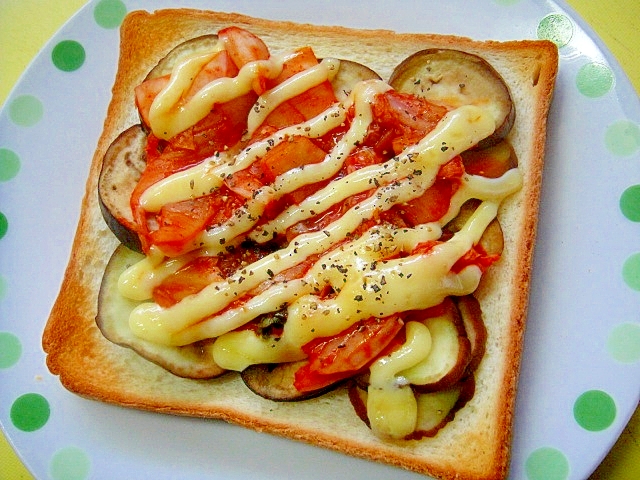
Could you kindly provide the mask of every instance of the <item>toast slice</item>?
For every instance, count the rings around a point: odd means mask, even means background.
[[[270,21],[233,14],[178,9],[154,12],[131,12],[122,23],[119,63],[104,128],[93,158],[71,256],[59,294],[44,330],[43,343],[49,368],[68,390],[89,398],[123,406],[179,415],[215,418],[445,479],[495,479],[507,476],[517,381],[523,340],[545,147],[546,123],[557,70],[557,48],[546,41],[477,42],[467,38],[421,34],[400,34],[379,30],[358,30]],[[226,375],[210,381],[183,379],[144,359],[131,350],[107,341],[96,326],[98,292],[108,259],[119,243],[103,220],[98,202],[97,183],[102,161],[109,144],[123,131],[139,121],[132,90],[171,48],[188,39],[214,32],[230,24],[246,28],[261,38],[274,50],[310,45],[319,57],[346,57],[370,67],[386,80],[398,63],[416,51],[426,48],[453,48],[480,55],[498,71],[509,87],[518,114],[508,138],[516,151],[523,176],[523,188],[504,202],[499,213],[505,244],[502,260],[488,270],[475,294],[481,305],[488,334],[485,355],[477,370],[475,395],[433,439],[388,442],[377,438],[355,414],[345,388],[339,388],[320,397],[299,402],[273,402],[250,393],[238,375]]]

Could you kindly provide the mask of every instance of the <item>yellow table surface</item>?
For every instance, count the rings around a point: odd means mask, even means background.
[[[84,4],[85,0],[0,0],[0,106],[4,102],[20,75],[49,38]],[[568,0],[568,4],[592,27],[619,62],[631,81],[637,92],[640,92],[640,57],[637,52],[640,45],[640,3],[636,0],[600,1],[586,0]],[[637,410],[614,447],[590,479],[602,480],[636,480],[640,478],[640,409]],[[0,433],[0,480],[29,480],[33,478],[22,464],[3,435]]]

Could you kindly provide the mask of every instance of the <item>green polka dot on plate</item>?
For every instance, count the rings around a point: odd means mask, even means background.
[[[634,222],[640,222],[640,185],[633,185],[625,190],[621,196],[619,203],[621,211],[626,218]]]
[[[11,367],[17,363],[21,356],[22,352],[22,345],[18,337],[11,333],[7,332],[0,332],[0,369],[5,369]]]
[[[586,430],[596,432],[604,430],[611,426],[616,417],[616,406],[612,397],[606,392],[599,390],[590,390],[580,395],[574,404],[573,412],[574,418],[579,425]]]
[[[8,230],[8,220],[6,216],[1,212],[0,213],[0,239],[2,239],[6,234]]]
[[[74,446],[70,446],[57,451],[52,457],[49,470],[52,480],[83,480],[89,477],[91,463],[87,453],[83,450]]]
[[[548,447],[542,447],[532,452],[527,459],[525,465],[526,476],[530,480],[564,480],[568,478],[569,472],[569,464],[565,455],[560,451],[554,448]]]
[[[74,40],[64,40],[55,45],[52,51],[51,58],[54,65],[61,71],[70,72],[77,70],[84,64],[86,57],[85,49],[80,43]]]
[[[559,48],[568,44],[573,35],[573,23],[568,17],[562,14],[549,14],[540,21],[537,30],[538,38],[549,40],[556,44]]]
[[[0,181],[7,181],[13,179],[17,174],[20,168],[20,159],[18,155],[13,151],[5,148],[0,148]]]
[[[6,295],[8,287],[7,278],[2,275],[0,275],[0,301],[4,299]]]
[[[99,26],[106,29],[111,29],[119,27],[123,19],[127,12],[127,9],[124,3],[120,0],[101,0],[96,5],[93,13],[94,19]]]
[[[640,324],[634,323],[624,323],[615,327],[611,332],[607,341],[607,348],[612,357],[616,360],[622,363],[629,363],[640,362]]]
[[[630,156],[640,149],[640,127],[632,121],[625,120],[621,120],[608,126],[605,133],[605,144],[608,150],[615,155],[622,156]]]
[[[623,265],[622,272],[623,278],[628,287],[636,291],[640,291],[640,253],[636,253],[627,258]]]
[[[27,432],[32,432],[40,429],[46,424],[50,416],[50,406],[46,398],[39,394],[35,393],[27,393],[17,398],[12,405],[10,412],[10,417],[14,426],[20,430]]]
[[[594,62],[583,65],[579,70],[576,77],[576,85],[580,93],[585,96],[591,98],[601,97],[610,91],[614,82],[614,75],[611,69],[606,65]]]
[[[9,118],[14,124],[27,127],[32,126],[39,122],[43,115],[43,106],[41,101],[34,96],[25,94],[17,97],[9,104]]]

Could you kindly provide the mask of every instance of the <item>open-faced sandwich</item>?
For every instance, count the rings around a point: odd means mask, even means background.
[[[557,68],[557,47],[546,41],[479,42],[460,37],[323,27],[262,20],[238,15],[180,9],[129,13],[122,26],[120,59],[104,129],[92,163],[71,259],[42,339],[49,368],[71,392],[110,403],[167,413],[217,418],[442,478],[494,479],[506,476],[535,232],[547,119]]]

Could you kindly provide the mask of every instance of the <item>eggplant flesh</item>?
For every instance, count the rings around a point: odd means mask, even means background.
[[[115,250],[106,267],[99,293],[96,324],[106,339],[121,346],[130,348],[142,357],[164,368],[177,376],[196,379],[208,379],[217,377],[225,373],[224,369],[217,365],[213,359],[212,350],[214,340],[207,340],[184,346],[168,346],[156,344],[135,336],[131,330],[128,321],[131,312],[139,303],[125,298],[118,292],[118,280],[121,272],[144,257],[140,254],[120,244]]]
[[[470,360],[464,362],[462,370],[458,364],[451,370],[458,370],[455,379],[452,375],[449,381],[441,381],[431,386],[419,385],[412,385],[418,403],[418,422],[416,430],[405,439],[412,440],[434,436],[454,418],[456,412],[462,408],[473,397],[475,390],[475,379],[474,372],[481,360],[485,350],[487,337],[481,310],[477,300],[472,294],[453,299],[451,313],[459,319],[455,321],[460,335],[465,337],[470,345]],[[349,399],[358,417],[370,428],[370,424],[367,414],[367,393],[369,385],[369,377],[366,373],[354,377],[349,386]]]
[[[356,84],[362,81],[373,80],[380,80],[381,78],[375,71],[364,65],[350,60],[340,59],[340,66],[337,73],[330,82],[338,101],[344,101],[349,95]]]
[[[501,255],[504,248],[504,235],[498,219],[494,219],[487,227],[480,238],[479,244],[488,255]],[[464,203],[461,207],[457,216],[444,227],[444,231],[450,234],[454,234],[460,230],[473,214],[480,203],[480,200],[472,199]]]
[[[499,73],[485,60],[477,55],[452,49],[426,49],[415,53],[399,64],[394,70],[389,80],[389,84],[398,91],[415,94],[435,103],[440,103],[453,108],[470,104],[488,108],[492,113],[496,122],[496,129],[494,133],[479,143],[477,148],[485,148],[493,145],[504,139],[512,128],[516,113],[509,89]]]
[[[123,132],[112,142],[104,157],[98,185],[99,201],[102,214],[108,226],[121,243],[138,252],[142,251],[140,239],[135,230],[133,216],[130,205],[130,197],[146,165],[146,150],[147,127],[142,124],[136,124]],[[148,79],[168,74],[179,60],[195,52],[213,48],[218,39],[216,35],[205,35],[182,43],[167,54],[148,75]],[[332,86],[338,99],[344,99],[350,92],[354,85],[360,81],[380,77],[372,70],[361,64],[347,60],[341,60],[339,69],[332,81]]]
[[[134,229],[133,215],[130,204],[131,195],[146,165],[145,149],[146,145],[146,135],[141,125],[134,125],[123,132],[113,141],[104,156],[98,183],[99,204],[105,222],[120,242],[132,250],[138,252],[142,252],[140,240]]]
[[[464,327],[459,310],[452,300],[448,303],[448,311],[442,315],[421,320],[429,330],[432,340],[431,348],[427,357],[420,363],[399,373],[410,377],[415,392],[422,393],[440,391],[453,385],[463,378],[471,358],[471,345]]]
[[[417,440],[427,437],[433,437],[450,422],[454,419],[455,415],[472,397],[475,389],[475,379],[471,376],[453,385],[441,390],[425,393],[415,393],[418,406],[416,430],[405,438],[405,440]],[[354,383],[348,388],[349,399],[357,416],[370,428],[370,423],[367,412],[368,393],[366,388]]]
[[[488,333],[483,320],[482,311],[478,300],[472,295],[468,295],[454,299],[462,320],[466,334],[470,342],[471,348],[471,359],[466,368],[466,373],[470,373],[476,370],[480,363],[485,353]]]
[[[147,75],[145,80],[151,79],[171,74],[174,66],[184,59],[198,52],[214,51],[218,42],[218,36],[214,34],[207,34],[187,40],[181,43],[168,52]]]
[[[284,402],[305,400],[319,396],[334,388],[337,384],[333,384],[324,388],[308,392],[299,392],[294,385],[295,372],[307,362],[302,361],[278,364],[255,364],[245,369],[241,374],[241,378],[249,389],[254,393],[264,398],[274,401]]]
[[[112,342],[130,348],[143,357],[179,376],[198,379],[216,378],[226,372],[214,362],[211,352],[214,339],[180,347],[159,345],[136,337],[131,331],[128,324],[129,314],[137,304],[122,297],[116,289],[120,273],[128,266],[142,258],[139,238],[133,229],[133,217],[129,203],[130,196],[145,166],[146,131],[139,123],[124,131],[112,144],[105,155],[98,186],[101,209],[105,220],[122,245],[117,248],[107,266],[100,290],[98,311],[96,322],[104,336]],[[258,395],[274,401],[296,401],[316,397],[334,388],[335,384],[317,391],[300,393],[294,386],[295,373],[305,361],[274,365],[269,364],[253,365],[241,373],[242,379],[249,389]],[[495,134],[481,143],[480,147],[488,147],[501,141],[512,127],[515,112],[507,87],[490,65],[483,61],[478,64],[483,77],[489,71],[489,76],[499,94],[498,116],[502,115]],[[176,63],[197,51],[213,48],[217,42],[217,35],[206,35],[180,44],[166,55],[147,75],[149,79],[169,74]],[[339,100],[346,98],[355,84],[361,80],[381,79],[374,71],[361,64],[347,60],[341,60],[340,68],[331,83]],[[412,75],[412,83],[417,86],[414,69],[425,61],[423,51],[409,58],[394,71],[389,83],[399,91],[408,91],[407,76]],[[491,230],[497,232],[490,235],[490,247],[485,249],[491,253],[502,252],[502,233],[496,221]],[[464,86],[460,80],[457,84],[460,90],[473,90]],[[460,62],[456,52],[455,62]],[[437,86],[440,80],[431,82]]]

